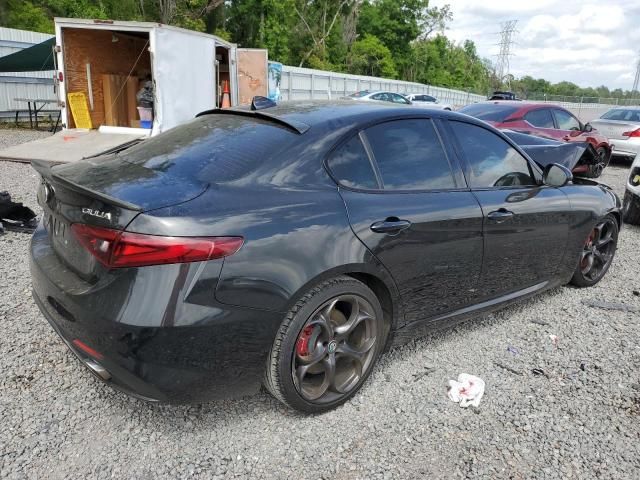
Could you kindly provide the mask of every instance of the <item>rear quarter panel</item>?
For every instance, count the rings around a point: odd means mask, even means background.
[[[335,186],[328,186],[305,189],[282,188],[267,186],[248,189],[230,186],[210,188],[205,194],[183,205],[171,207],[139,215],[126,230],[148,233],[163,234],[179,231],[191,236],[242,236],[246,241],[237,253],[225,259],[215,295],[220,303],[285,313],[311,285],[342,273],[368,273],[382,280],[392,294],[397,291],[389,274],[355,235],[351,229],[344,204]]]
[[[617,196],[608,186],[586,179],[575,179],[573,184],[562,187],[569,199],[573,213],[570,228],[567,252],[562,263],[566,281],[570,279],[576,267],[583,244],[599,219],[610,213],[617,218],[619,225],[621,225],[620,217],[621,201]]]

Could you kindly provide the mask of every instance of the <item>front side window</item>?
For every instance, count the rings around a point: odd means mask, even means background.
[[[371,97],[373,100],[384,101],[390,101],[386,93],[379,93],[377,94],[371,96]]]
[[[388,94],[391,96],[391,101],[395,103],[405,104],[409,104],[409,101],[405,98],[402,96],[398,94],[392,94]]]
[[[338,181],[341,184],[348,187],[364,189],[378,189],[378,184],[373,169],[368,156],[358,136],[355,136],[350,140],[335,151],[327,162],[327,164],[333,175]]]
[[[453,120],[450,124],[455,134],[463,154],[469,165],[467,180],[472,188],[509,187],[535,185],[528,161],[516,150],[503,139],[494,133],[482,127]]]
[[[431,121],[426,119],[408,119],[387,122],[368,128],[365,132],[379,170],[385,190],[415,190],[456,188],[449,162],[439,138]]]
[[[567,112],[563,110],[555,109],[554,112],[558,126],[559,130],[580,130],[580,123],[577,119]]]
[[[549,128],[553,129],[554,127],[553,117],[552,116],[550,110],[545,108],[531,111],[525,114],[524,119],[533,126],[540,128]]]

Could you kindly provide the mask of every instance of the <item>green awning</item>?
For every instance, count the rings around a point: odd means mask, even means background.
[[[0,72],[28,72],[54,70],[53,46],[55,45],[55,36],[43,42],[6,56],[0,57]]]

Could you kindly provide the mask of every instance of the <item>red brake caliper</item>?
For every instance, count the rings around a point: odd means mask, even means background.
[[[309,342],[314,331],[314,325],[309,325],[303,329],[297,341],[296,348],[296,353],[300,356],[309,356]]]
[[[591,231],[585,242],[585,247],[590,247],[592,244],[594,235],[594,231]],[[586,265],[586,257],[582,259],[581,266],[583,269]]]

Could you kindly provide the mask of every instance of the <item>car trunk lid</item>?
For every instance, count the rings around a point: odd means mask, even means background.
[[[61,166],[53,167],[47,162],[32,161],[32,165],[42,177],[37,196],[43,211],[43,224],[49,235],[52,248],[71,270],[86,279],[97,276],[103,270],[96,259],[80,242],[72,230],[72,224],[81,224],[118,230],[123,230],[139,213],[188,201],[203,193],[209,186],[196,181],[175,178],[171,175],[126,162],[113,155]]]
[[[614,120],[598,119],[590,122],[594,129],[611,140],[625,140],[629,137],[622,134],[624,133],[633,131],[640,128],[640,123],[623,121],[621,120]]]

